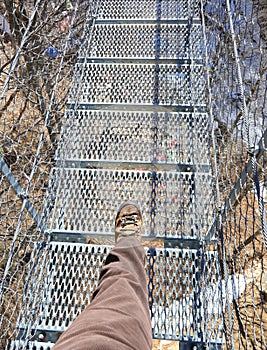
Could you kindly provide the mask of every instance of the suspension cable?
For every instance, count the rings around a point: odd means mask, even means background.
[[[225,282],[225,287],[227,292],[229,283],[229,275],[227,263],[226,258],[226,248],[224,243],[222,225],[222,216],[221,199],[219,185],[218,166],[216,152],[215,132],[215,128],[213,114],[212,101],[211,97],[212,95],[210,81],[210,77],[208,67],[208,51],[207,42],[205,21],[203,0],[201,0],[201,11],[203,31],[204,42],[205,54],[205,63],[207,70],[207,76],[208,102],[211,123],[211,135],[213,151],[213,156],[215,181],[215,185],[216,199],[218,210],[218,225],[219,237],[222,251],[223,271]],[[226,303],[227,308],[229,333],[230,335],[231,349],[234,350],[233,325],[233,312],[229,295],[226,291]],[[221,298],[222,296],[222,283],[221,285]]]

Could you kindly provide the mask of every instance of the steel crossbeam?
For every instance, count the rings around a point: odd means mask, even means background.
[[[42,271],[46,277],[43,283],[43,300],[38,318],[30,331],[27,325],[27,313],[22,312],[18,321],[19,337],[12,344],[12,349],[18,349],[26,342],[30,349],[50,349],[57,338],[89,302],[93,290],[96,286],[100,268],[113,242],[114,220],[118,206],[125,200],[136,200],[141,206],[145,224],[143,235],[149,247],[151,241],[157,242],[161,248],[147,248],[147,269],[149,298],[154,337],[160,339],[171,339],[179,341],[182,349],[191,348],[192,344],[199,349],[219,349],[223,339],[222,329],[221,280],[217,253],[205,246],[205,237],[214,219],[214,205],[209,147],[209,117],[206,106],[206,90],[201,21],[198,1],[176,0],[138,0],[102,0],[90,36],[80,50],[68,104],[62,124],[61,134],[56,155],[56,165],[51,174],[47,198],[53,199],[54,207],[49,218],[50,228],[47,234],[50,241],[46,248],[46,260]],[[29,308],[31,289],[27,289],[24,311]]]

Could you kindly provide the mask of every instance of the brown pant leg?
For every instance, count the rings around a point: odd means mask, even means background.
[[[136,238],[130,237],[128,238],[122,238],[116,246],[111,251],[106,260],[106,263],[101,272],[98,288],[94,293],[92,302],[77,318],[61,337],[53,348],[53,350],[122,350],[126,349],[147,350],[151,349],[152,345],[152,339],[151,322],[149,312],[148,303],[147,284],[144,266],[145,251]]]

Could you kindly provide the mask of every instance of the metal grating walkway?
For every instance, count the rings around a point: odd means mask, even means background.
[[[89,301],[97,282],[99,271],[114,238],[113,228],[115,215],[119,205],[123,200],[133,199],[138,201],[142,209],[145,223],[144,238],[147,244],[147,268],[149,298],[154,338],[179,340],[181,349],[191,349],[193,345],[200,349],[220,349],[222,342],[222,307],[220,303],[220,279],[218,257],[212,244],[205,246],[205,237],[214,219],[214,205],[209,148],[209,116],[206,111],[205,79],[202,52],[203,47],[202,28],[198,1],[172,0],[132,0],[124,1],[104,0],[99,2],[96,18],[86,24],[86,42],[80,49],[73,85],[63,123],[61,137],[56,155],[56,165],[51,174],[46,206],[53,202],[53,209],[47,224],[50,243],[36,244],[32,254],[32,266],[39,265],[46,277],[43,282],[30,278],[25,295],[25,312],[18,320],[19,337],[12,344],[12,349],[50,349],[59,336]],[[36,322],[29,326],[26,313],[32,313],[32,292],[39,282],[43,297]]]

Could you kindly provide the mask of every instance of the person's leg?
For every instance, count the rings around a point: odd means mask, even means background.
[[[111,251],[107,257],[105,265],[102,269],[98,287],[94,293],[91,304],[78,317],[68,329],[59,339],[53,350],[108,350],[121,350],[125,349],[148,350],[152,348],[152,338],[151,323],[148,304],[147,281],[144,266],[145,252],[139,241],[134,237],[122,237]]]

